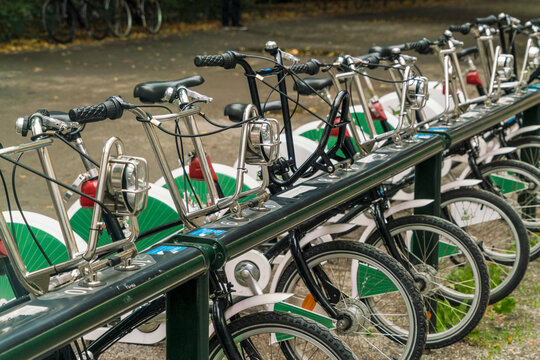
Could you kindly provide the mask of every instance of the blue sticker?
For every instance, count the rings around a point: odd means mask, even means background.
[[[220,230],[205,228],[200,228],[188,234],[192,235],[202,237],[214,235],[220,235],[226,232],[226,230]]]
[[[166,252],[172,253],[173,254],[177,253],[186,248],[187,247],[177,246],[171,246],[163,245],[165,246],[160,246],[151,250],[145,253],[149,254],[162,255]]]
[[[530,87],[526,88],[526,91],[535,92],[537,92],[539,90],[536,86],[534,87]]]
[[[432,137],[435,135],[429,134],[417,134],[413,136],[414,138],[421,139],[427,139]]]
[[[450,130],[447,128],[429,128],[428,131],[440,132],[444,132]]]

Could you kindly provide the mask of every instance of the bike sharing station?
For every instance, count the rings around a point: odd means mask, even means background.
[[[352,163],[344,162],[331,171],[308,179],[281,192],[252,199],[217,220],[207,222],[201,226],[186,226],[182,231],[132,257],[126,247],[116,256],[103,261],[80,280],[47,292],[48,276],[46,272],[39,272],[27,278],[21,278],[20,273],[28,273],[22,260],[10,255],[9,262],[4,258],[0,260],[18,298],[0,313],[0,359],[37,358],[46,355],[125,313],[141,306],[166,293],[166,335],[171,341],[167,342],[167,359],[207,359],[209,350],[209,302],[210,272],[223,267],[225,263],[288,231],[300,234],[311,229],[328,218],[328,213],[337,213],[360,201],[378,185],[414,166],[414,198],[432,200],[429,204],[415,209],[416,214],[440,216],[441,172],[444,151],[523,112],[523,125],[539,125],[540,105],[540,87],[532,85],[479,106],[450,120],[444,116],[424,128],[418,128],[411,136],[396,143],[356,156]],[[426,239],[426,247],[432,255],[429,261],[431,266],[438,268],[438,242]],[[47,138],[24,145],[24,150],[37,149],[41,151],[53,142]],[[199,63],[216,64],[225,59],[222,54],[199,59]],[[0,231],[5,239],[10,232],[5,219],[0,219]],[[23,150],[21,146],[0,150],[3,155]],[[8,254],[16,252],[13,243],[4,241]],[[151,125],[144,123],[147,134],[152,137]],[[436,315],[432,314],[428,321],[435,327]],[[8,262],[21,269],[16,273]],[[255,107],[261,110],[261,105],[256,100]],[[116,145],[113,140],[108,146],[112,148]],[[27,296],[28,291],[38,295]]]

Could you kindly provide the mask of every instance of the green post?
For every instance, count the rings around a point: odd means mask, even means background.
[[[540,125],[540,105],[536,105],[528,109],[523,112],[523,126]],[[526,207],[522,210],[524,213],[523,215],[530,218],[535,217],[535,208],[536,203],[532,203],[527,201],[528,195],[524,194],[519,196],[518,197],[518,201],[522,204],[526,204]],[[527,162],[536,167],[539,165],[533,162],[538,158],[537,150],[531,149],[527,154],[519,159],[526,162]],[[540,130],[532,133],[525,134],[525,136],[530,135],[540,135]]]
[[[440,216],[440,209],[441,199],[440,195],[441,183],[442,157],[442,153],[440,153],[415,166],[415,199],[433,199],[434,201],[429,205],[415,209],[415,213],[427,215]],[[438,267],[438,243],[439,239],[435,237],[428,238],[424,232],[419,232],[414,235],[419,237],[418,241],[413,241],[411,247],[412,253],[420,258],[427,264],[437,269]],[[436,327],[437,300],[431,300],[426,302],[430,326],[430,331],[434,331]],[[426,259],[422,259],[422,254],[429,254]]]
[[[190,281],[174,289],[167,293],[166,322],[167,341],[166,346],[167,359],[172,360],[183,359],[204,360],[208,360],[208,347],[209,305],[209,276],[208,273],[196,279]]]
[[[535,106],[528,109],[523,112],[523,126],[538,125],[540,124],[540,105]],[[530,134],[539,135],[540,135],[540,130]]]

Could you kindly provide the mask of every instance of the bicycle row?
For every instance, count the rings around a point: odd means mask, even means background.
[[[137,0],[132,2],[125,0],[108,0],[104,1],[86,0],[76,3],[70,0],[46,0],[42,8],[42,16],[44,27],[51,39],[57,43],[64,44],[72,41],[78,28],[84,28],[87,33],[96,40],[103,40],[109,33],[122,39],[130,35],[134,21],[134,16],[139,19],[143,27],[152,34],[157,34],[161,28],[163,21],[161,8],[158,0]]]
[[[65,299],[75,291],[111,293],[110,283],[133,277],[142,289],[141,276],[157,280],[151,269],[199,252],[208,262],[212,323],[209,332],[211,358],[263,358],[277,353],[286,358],[302,358],[318,351],[321,358],[420,358],[424,348],[441,348],[463,339],[480,321],[488,304],[502,300],[516,288],[526,272],[528,261],[538,256],[536,201],[539,178],[537,150],[531,137],[539,125],[523,126],[530,117],[526,111],[540,102],[534,82],[539,73],[538,19],[522,25],[518,20],[504,14],[449,28],[457,32],[476,31],[477,50],[465,49],[449,30],[438,39],[375,47],[363,56],[342,55],[328,64],[313,59],[303,63],[270,41],[265,44],[266,56],[244,54],[233,51],[195,57],[197,67],[219,66],[229,70],[241,67],[250,89],[251,104],[231,104],[224,110],[233,124],[219,124],[208,118],[199,105],[213,100],[191,89],[204,81],[200,75],[179,80],[146,82],[134,86],[134,96],[146,105],[131,104],[116,95],[97,105],[71,109],[68,114],[44,110],[17,120],[16,128],[24,137],[31,133],[32,142],[0,150],[0,158],[46,179],[58,220],[47,219],[41,227],[32,224],[13,193],[19,212],[9,210],[0,220],[1,235],[13,272],[6,272],[17,298],[0,309],[20,309],[30,298]],[[173,306],[168,296],[141,293],[140,299],[89,327],[110,323],[89,335],[85,330],[66,336],[36,356],[67,345],[52,356],[96,357],[130,331],[136,343],[146,336],[140,325],[163,332],[159,314]],[[150,185],[146,159],[125,155],[124,143],[114,136],[106,143],[99,163],[88,154],[82,136],[87,123],[119,119],[125,111],[132,113],[144,129],[163,177]],[[56,138],[80,155],[84,169],[72,186],[57,181],[47,148]],[[232,168],[211,163],[202,140],[233,129],[241,130],[237,163]],[[404,52],[438,53],[442,67],[442,81],[430,82],[421,74],[418,59]],[[471,98],[461,73],[459,58],[466,58],[479,51],[488,90],[485,90],[470,58],[467,82],[475,85],[480,96]],[[174,139],[180,168],[172,171],[156,130]],[[521,73],[516,73],[514,39],[522,32],[528,39]],[[20,161],[23,152],[37,150],[43,171],[32,169]],[[393,83],[396,92],[378,98],[371,79]],[[300,109],[317,120],[294,130],[292,119]],[[81,202],[66,210],[60,186],[81,197]],[[315,95],[329,112],[312,111],[300,98]],[[196,117],[216,126],[216,131],[200,133]],[[45,264],[39,267],[22,259],[37,254]],[[109,321],[149,300],[153,300],[118,321]],[[65,345],[81,335],[94,339],[88,346],[84,342]],[[61,249],[62,257],[50,258],[50,243]],[[301,78],[299,74],[315,75],[322,69],[328,78]],[[255,304],[270,311],[245,315]],[[391,80],[380,79],[373,70],[387,70]],[[280,121],[265,116],[268,111],[280,111]],[[293,312],[316,320],[312,322],[286,314]],[[52,235],[40,243],[37,230]],[[521,140],[518,152],[508,143]],[[440,188],[442,177],[454,180]],[[188,138],[194,153],[186,154]],[[292,84],[297,98],[288,93]],[[500,44],[493,48],[497,32]],[[280,100],[269,101],[277,93]],[[16,160],[6,155],[20,154]]]

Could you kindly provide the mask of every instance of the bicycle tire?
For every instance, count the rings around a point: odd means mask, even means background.
[[[88,34],[93,38],[97,40],[102,40],[107,36],[108,32],[107,21],[107,17],[104,6],[102,1],[98,0],[87,0],[81,10],[81,16],[85,24],[85,28]]]
[[[125,38],[130,34],[132,27],[132,14],[129,6],[125,0],[106,0],[105,5],[106,16],[108,29],[115,36],[121,38]]]
[[[526,136],[522,136],[511,139],[507,141],[507,146],[512,147],[516,147],[517,149],[515,153],[518,157],[518,159],[534,166],[537,168],[540,166],[540,136],[534,135],[530,135]]]
[[[64,44],[72,41],[76,30],[76,18],[73,7],[70,3],[66,3],[65,14],[63,10],[64,4],[64,0],[48,0],[43,4],[42,11],[42,18],[45,29],[52,40],[58,43]]]
[[[533,166],[524,162],[515,160],[499,160],[486,164],[482,164],[479,168],[483,178],[495,184],[495,190],[498,195],[502,197],[516,210],[523,222],[529,234],[530,248],[530,262],[540,257],[540,241],[537,234],[540,230],[540,211],[537,199],[540,189],[540,170]],[[523,188],[512,191],[507,190],[519,187]]]
[[[364,323],[355,331],[337,331],[337,333],[356,354],[371,354],[375,360],[379,354],[383,359],[419,359],[422,354],[427,332],[426,314],[421,296],[409,274],[392,258],[371,246],[357,242],[337,240],[312,247],[303,252],[304,259],[311,269],[319,268],[324,272],[335,288],[339,284],[339,299],[327,292],[329,299],[337,308],[354,309],[362,309]],[[294,261],[283,271],[275,291],[296,293],[295,298],[303,301],[310,296],[301,279]],[[339,274],[347,277],[350,272],[350,281],[338,279]],[[321,281],[320,272],[314,271],[314,275]],[[393,289],[391,293],[383,289]]]
[[[466,233],[454,224],[437,217],[422,215],[412,215],[388,221],[387,227],[392,236],[407,240],[406,245],[411,248],[418,247],[421,252],[420,256],[415,255],[411,252],[404,254],[403,259],[409,260],[415,271],[415,278],[423,281],[424,285],[421,292],[424,298],[430,324],[427,337],[426,348],[438,348],[447,346],[457,342],[470,333],[481,320],[486,310],[489,300],[489,273],[480,249]],[[428,253],[424,250],[419,241],[423,234],[431,234],[426,239],[432,239],[435,235],[439,246],[437,268],[427,263],[427,257],[434,256],[432,251]],[[385,248],[382,236],[377,229],[365,242],[380,248]]]
[[[159,1],[157,0],[141,0],[141,17],[143,25],[149,33],[156,34],[160,31],[162,24],[162,13]]]
[[[471,236],[479,246],[485,258],[490,274],[490,304],[496,303],[506,297],[519,285],[525,274],[528,266],[530,249],[527,231],[519,216],[511,206],[498,196],[487,191],[469,188],[451,190],[441,194],[441,217],[457,225]]]
[[[235,342],[240,343],[247,340],[252,347],[258,351],[258,355],[262,353],[266,356],[255,357],[259,359],[273,358],[275,353],[285,352],[283,359],[294,359],[299,357],[291,357],[291,351],[298,352],[300,348],[296,342],[304,341],[305,351],[320,351],[321,356],[314,359],[356,359],[351,350],[338,338],[330,333],[328,329],[317,323],[301,316],[283,312],[271,312],[265,311],[240,317],[229,324],[228,328]],[[220,359],[226,359],[219,341],[215,335],[210,341],[209,348],[209,359],[213,360]],[[292,339],[277,341],[272,341],[273,334],[281,339],[280,334],[292,336]],[[242,358],[246,360],[242,345],[238,344]],[[261,335],[271,339],[261,340],[257,337]],[[280,345],[274,347],[280,349],[276,350],[271,345]]]

